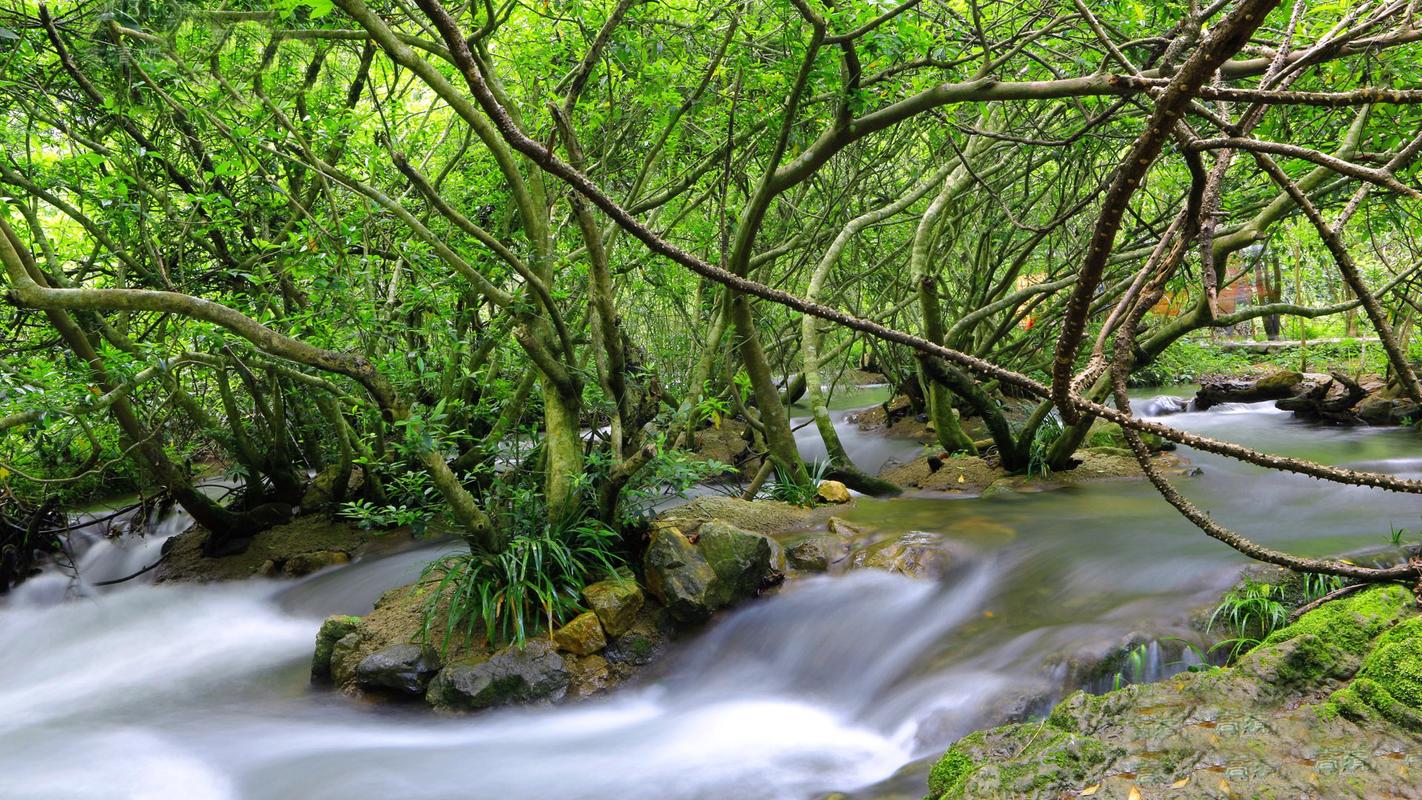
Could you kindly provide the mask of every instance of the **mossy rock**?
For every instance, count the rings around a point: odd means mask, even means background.
[[[1396,724],[1415,732],[1422,732],[1422,618],[1413,618],[1398,625],[1380,637],[1366,658],[1352,683],[1334,695],[1333,701],[1342,712],[1354,718],[1363,719],[1375,713]],[[1324,708],[1325,715],[1331,709]]]
[[[929,780],[930,796],[939,800],[953,800],[966,797],[1000,797],[1004,798],[1053,797],[1077,792],[1093,782],[1113,754],[1108,746],[1094,737],[1058,728],[1046,721],[1019,724],[971,734],[952,746],[931,770]]]
[[[317,634],[311,669],[312,680],[324,680],[331,678],[331,666],[333,650],[337,642],[355,631],[361,620],[359,616],[336,615],[327,618],[322,624]]]

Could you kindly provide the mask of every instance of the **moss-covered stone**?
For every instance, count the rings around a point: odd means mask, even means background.
[[[581,656],[591,655],[602,650],[607,643],[601,623],[593,612],[589,611],[578,615],[553,633],[553,640],[559,649]]]
[[[1183,673],[1157,683],[1133,685],[1098,696],[1077,692],[1064,699],[1043,722],[1012,725],[969,735],[954,745],[931,771],[929,786],[933,800],[965,798],[1041,799],[1084,796],[1122,800],[1129,797],[1418,797],[1415,774],[1422,755],[1422,623],[1407,587],[1379,585],[1323,605],[1270,637],[1234,667]]]
[[[937,798],[949,798],[959,796],[965,782],[978,765],[961,749],[956,745],[947,751],[944,755],[932,768],[929,775],[930,796]]]
[[[771,573],[772,544],[766,536],[744,530],[716,519],[701,526],[697,548],[716,574],[707,598],[713,610],[730,606],[742,600],[755,596],[763,582]]]
[[[354,632],[361,619],[357,616],[341,615],[333,615],[324,621],[317,633],[311,668],[311,676],[313,680],[325,680],[331,678],[331,665],[333,649],[339,640]]]
[[[596,614],[608,636],[620,636],[630,628],[644,604],[646,598],[635,580],[619,577],[590,584],[583,589],[582,595],[589,609]]]
[[[1422,618],[1413,618],[1398,625],[1380,637],[1351,684],[1334,695],[1333,700],[1339,710],[1355,718],[1365,717],[1373,712],[1392,722],[1410,730],[1422,732]]]

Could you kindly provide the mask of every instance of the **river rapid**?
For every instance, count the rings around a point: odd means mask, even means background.
[[[1199,641],[1188,618],[1229,584],[1247,561],[1182,521],[1143,481],[1108,481],[1041,493],[979,499],[916,496],[885,501],[861,499],[845,518],[871,531],[940,533],[958,565],[937,582],[868,571],[791,582],[779,593],[716,619],[705,633],[681,643],[638,684],[578,705],[444,719],[417,708],[359,703],[309,686],[307,672],[315,630],[328,613],[365,613],[381,591],[411,580],[437,550],[430,546],[293,581],[258,580],[219,586],[125,584],[97,590],[90,584],[130,574],[154,558],[163,537],[182,527],[181,518],[138,542],[78,539],[81,587],[55,571],[20,586],[0,609],[0,793],[6,800],[68,798],[472,798],[476,800],[809,800],[837,790],[859,797],[922,797],[924,761],[970,730],[1042,711],[1067,691],[1094,679],[1088,667],[1129,642],[1143,642],[1151,658],[1133,679],[1152,680],[1186,667],[1191,658],[1164,644],[1173,636]],[[1418,499],[1276,473],[1188,451],[1201,474],[1178,481],[1188,495],[1220,520],[1269,545],[1308,555],[1343,553],[1388,544],[1390,527],[1422,528]],[[1422,475],[1422,446],[1411,431],[1315,427],[1261,404],[1172,414],[1170,424],[1278,453],[1414,476]],[[841,434],[855,458],[907,457],[912,446],[864,435],[838,414]],[[812,426],[800,432],[812,457]]]

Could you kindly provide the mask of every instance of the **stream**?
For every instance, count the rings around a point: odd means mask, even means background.
[[[938,582],[871,571],[793,581],[777,594],[716,619],[706,632],[681,643],[635,686],[577,705],[445,719],[413,707],[360,703],[309,686],[307,673],[315,630],[328,613],[364,613],[383,590],[411,581],[438,550],[429,546],[292,581],[255,580],[230,585],[122,585],[73,593],[66,576],[53,572],[22,584],[0,608],[0,794],[7,798],[473,798],[477,800],[810,800],[838,790],[857,797],[922,796],[925,761],[968,730],[1044,711],[1070,689],[1093,680],[1088,667],[1129,642],[1142,642],[1151,656],[1136,680],[1155,680],[1187,666],[1192,656],[1162,644],[1175,636],[1199,642],[1189,616],[1218,596],[1248,561],[1180,519],[1144,481],[1123,480],[986,499],[932,496],[860,501],[843,517],[868,531],[940,533],[956,565]],[[1418,499],[1266,471],[1202,453],[1183,453],[1202,473],[1177,483],[1212,516],[1266,544],[1309,556],[1387,546],[1390,527],[1422,528]],[[1169,424],[1277,453],[1415,476],[1422,475],[1422,447],[1412,431],[1311,426],[1261,403],[1169,415]],[[154,557],[163,536],[182,528],[175,519],[138,542],[81,541],[80,572],[91,582],[130,574]],[[858,459],[910,458],[917,447],[859,431],[836,415],[847,449]],[[1181,403],[1142,401],[1137,410],[1177,410]],[[798,432],[813,458],[814,429]]]

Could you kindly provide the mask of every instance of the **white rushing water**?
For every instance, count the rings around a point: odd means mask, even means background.
[[[478,800],[802,800],[879,785],[922,794],[922,771],[896,772],[976,727],[1042,711],[1070,685],[1090,679],[1079,667],[1132,641],[1145,641],[1147,680],[1180,668],[1155,640],[1167,634],[1194,636],[1186,623],[1190,611],[1218,591],[1243,560],[1184,524],[1142,482],[1111,482],[1034,495],[968,501],[918,498],[862,502],[850,515],[856,525],[942,534],[960,563],[940,582],[866,571],[794,582],[776,595],[719,618],[702,634],[678,645],[637,684],[584,704],[442,719],[416,707],[362,704],[307,685],[313,634],[326,614],[364,612],[383,590],[410,581],[438,544],[295,581],[259,580],[220,586],[91,585],[135,572],[156,557],[165,531],[130,543],[94,540],[78,560],[86,585],[75,589],[58,572],[26,583],[0,609],[0,799],[95,798],[333,798],[458,798]],[[1193,454],[1205,473],[1181,484],[1222,519],[1269,543],[1319,554],[1384,543],[1388,524],[1417,525],[1418,502],[1354,487],[1338,487]],[[1305,427],[1264,407],[1193,413],[1165,402],[1171,423],[1273,450],[1409,474],[1422,468],[1412,433]]]

